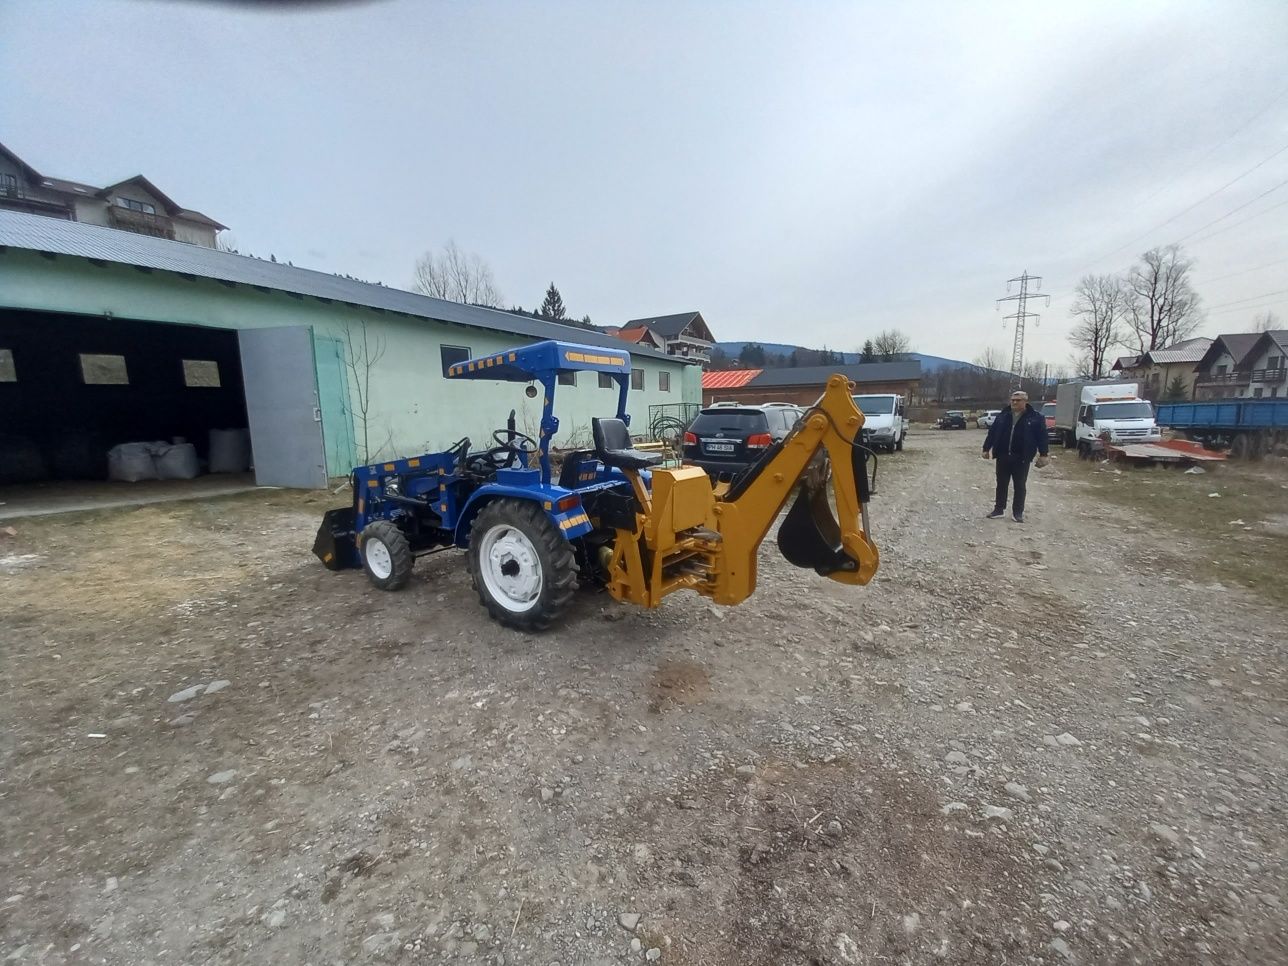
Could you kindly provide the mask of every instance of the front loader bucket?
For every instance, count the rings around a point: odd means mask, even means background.
[[[818,574],[826,576],[839,571],[850,572],[859,570],[859,562],[848,555],[843,547],[840,527],[832,512],[826,486],[808,481],[802,482],[799,494],[779,529],[777,539],[780,550],[787,561],[798,567],[814,569]]]
[[[352,506],[327,511],[318,530],[312,550],[328,570],[334,571],[361,565],[356,544],[356,536],[354,532],[355,516]]]

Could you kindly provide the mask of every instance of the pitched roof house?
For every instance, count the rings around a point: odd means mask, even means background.
[[[1168,347],[1156,349],[1136,356],[1119,357],[1111,368],[1111,372],[1121,372],[1125,378],[1140,381],[1143,396],[1152,400],[1164,399],[1170,389],[1175,388],[1177,378],[1183,399],[1194,398],[1196,365],[1214,341],[1206,337],[1197,337],[1178,342]]]
[[[1267,332],[1222,334],[1216,338],[1196,365],[1196,399],[1284,397],[1288,395],[1288,330],[1272,330]]]
[[[139,175],[101,188],[81,183],[44,176],[0,143],[0,209],[16,211],[103,226],[214,248],[217,232],[227,227],[197,211],[182,207],[143,176]]]
[[[708,362],[715,340],[700,312],[693,311],[670,315],[629,320],[617,333],[617,338],[627,338],[626,334],[641,329],[647,330],[650,337],[659,348],[671,355]],[[628,337],[627,341],[638,341]]]

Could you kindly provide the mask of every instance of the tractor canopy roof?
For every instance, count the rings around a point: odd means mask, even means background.
[[[618,350],[552,340],[548,340],[483,356],[453,365],[448,369],[448,376],[452,378],[500,380],[504,381],[527,382],[563,372],[585,370],[628,375],[631,369],[630,353],[624,349]]]

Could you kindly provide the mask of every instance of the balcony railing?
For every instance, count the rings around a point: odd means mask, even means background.
[[[110,219],[114,227],[152,236],[174,239],[175,235],[173,224],[169,217],[136,210],[117,205],[109,205]]]
[[[1200,374],[1196,381],[1196,385],[1246,385],[1250,380],[1250,373],[1246,372],[1241,372],[1218,374]]]
[[[1246,385],[1251,382],[1270,383],[1282,383],[1288,376],[1288,369],[1282,368],[1265,368],[1242,371],[1233,373],[1199,375],[1197,381],[1198,386],[1237,386]]]

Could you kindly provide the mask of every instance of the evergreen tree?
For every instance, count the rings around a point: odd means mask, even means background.
[[[798,350],[794,349],[790,355],[788,362],[789,367],[799,367],[799,361]]]
[[[861,352],[859,363],[872,363],[877,361],[876,355],[873,343],[871,339],[867,339],[864,343]]]
[[[766,357],[764,349],[759,344],[753,343],[747,343],[743,347],[739,355],[739,361],[744,367],[753,368],[765,367]]]
[[[552,281],[547,291],[540,309],[540,315],[544,318],[555,320],[564,320],[566,316],[565,306],[560,293]]]
[[[1184,401],[1186,397],[1186,387],[1182,376],[1178,374],[1168,384],[1165,391],[1164,400],[1170,402],[1175,402]]]

